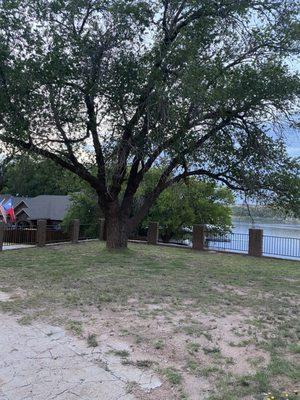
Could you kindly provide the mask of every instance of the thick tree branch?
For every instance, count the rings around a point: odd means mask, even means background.
[[[259,49],[267,46],[267,42],[259,45],[252,47],[236,59],[229,63],[224,67],[220,73],[220,75],[226,71],[240,64],[246,60],[250,55],[255,54]],[[153,163],[162,151],[174,141],[174,138],[170,138],[157,148],[149,158],[142,169],[139,174],[141,178],[151,167]],[[193,122],[194,125],[208,119],[220,117],[226,115],[226,110],[220,110],[216,111],[210,112]],[[117,195],[120,185],[118,179],[122,180],[124,178],[126,171],[123,165],[122,173],[120,170],[118,177],[117,174],[113,185],[112,192]],[[235,112],[228,110],[227,113],[228,115],[238,114],[248,109],[248,105],[246,105]],[[126,164],[129,153],[130,148],[129,143],[129,133],[127,145],[123,148],[125,153],[125,148],[127,147],[127,155],[123,154],[124,156],[124,165]],[[196,146],[198,147],[211,136],[211,132],[209,134],[200,139]],[[129,121],[134,125],[137,121],[133,120]],[[138,118],[138,115],[135,116]]]
[[[190,176],[206,176],[215,180],[221,182],[231,189],[236,190],[245,191],[244,187],[236,184],[232,182],[232,178],[222,173],[214,173],[210,171],[203,169],[197,169],[199,170],[188,171],[190,172],[185,171],[185,172],[178,175],[171,179],[167,180],[167,175],[169,172],[165,171],[166,175],[162,176],[154,190],[150,193],[146,197],[143,204],[133,217],[129,220],[128,227],[129,230],[134,230],[138,225],[146,216],[153,205],[163,191],[174,184],[179,182],[185,179]],[[172,168],[171,166],[169,170]]]
[[[49,159],[53,161],[57,164],[70,171],[76,174],[84,180],[88,182],[94,189],[98,191],[102,189],[99,184],[99,182],[96,177],[95,177],[81,164],[75,165],[68,162],[54,153],[51,152],[45,149],[40,148],[32,143],[31,142],[27,142],[21,139],[14,138],[10,136],[7,136],[3,134],[0,134],[0,140],[7,144],[13,145],[20,149],[22,149],[30,153],[36,154],[44,157]]]
[[[208,170],[201,168],[202,169],[198,169],[190,171],[186,171],[181,174],[178,175],[170,180],[166,182],[166,186],[168,187],[183,180],[188,177],[195,176],[206,176],[215,180],[219,181],[223,183],[228,187],[233,190],[237,190],[244,191],[245,189],[242,185],[238,185],[236,179],[227,175],[228,171],[228,170],[222,172],[216,173],[214,173]]]
[[[137,105],[136,111],[128,123],[124,128],[117,155],[116,169],[113,175],[112,184],[110,191],[113,197],[117,195],[121,189],[121,186],[126,173],[126,168],[128,157],[130,152],[132,135],[135,127],[146,108],[148,100],[156,84],[157,78],[154,80],[154,75],[160,70],[164,60],[172,44],[176,39],[182,29],[189,25],[192,22],[206,15],[207,14],[201,9],[187,16],[187,18],[175,26],[172,27],[172,32],[166,32],[162,42],[159,47],[159,50],[153,64],[153,66],[149,75],[147,84],[145,85]],[[165,7],[167,7],[166,3]]]
[[[198,174],[194,171],[190,172],[186,171],[174,178],[168,180],[168,177],[171,175],[175,168],[179,167],[182,160],[184,156],[190,149],[186,149],[185,151],[181,151],[180,155],[173,158],[163,172],[156,186],[152,192],[147,195],[147,199],[145,199],[145,202],[138,211],[135,216],[131,218],[129,225],[133,230],[146,215],[149,210],[153,204],[157,199],[163,190],[175,183],[186,178],[186,177],[194,175],[203,175],[205,171],[208,177],[209,171],[202,169],[198,170]],[[214,127],[206,134],[198,140],[195,149],[200,147],[212,136],[229,124],[231,119],[229,116]],[[214,179],[218,180],[224,183],[230,187],[235,189],[242,190],[239,186],[234,186],[226,176],[222,176],[222,174],[217,174]],[[212,179],[212,172],[210,176]]]
[[[85,95],[85,101],[87,109],[88,117],[89,117],[88,128],[92,135],[93,143],[95,151],[98,170],[97,173],[98,178],[104,188],[105,186],[105,193],[107,192],[106,183],[106,173],[105,162],[101,145],[98,133],[97,126],[97,120],[93,98],[89,95]]]
[[[56,106],[53,92],[50,86],[49,91],[50,92],[49,99],[50,103],[55,125],[63,140],[63,143],[66,147],[71,161],[75,166],[79,164],[79,163],[73,151],[73,148],[71,143],[67,136],[67,135],[60,120],[59,113]]]

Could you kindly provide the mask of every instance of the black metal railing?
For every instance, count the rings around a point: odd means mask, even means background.
[[[298,258],[300,259],[300,238],[282,237],[263,235],[263,255],[269,255],[285,257]]]
[[[167,234],[167,233],[164,227],[160,226],[159,227],[158,242],[163,244],[178,245],[176,246],[191,247],[192,245],[192,231],[191,229],[188,233],[186,230],[179,231],[174,235],[170,238]]]
[[[230,233],[223,235],[211,233],[208,231],[206,234],[205,242],[207,249],[212,249],[224,251],[231,251],[236,252],[247,253],[249,244],[249,235],[241,233]]]
[[[79,233],[79,240],[98,239],[99,239],[100,232],[100,228],[99,224],[95,223],[96,224],[80,224]]]
[[[52,243],[67,242],[71,240],[70,229],[65,229],[67,230],[62,229],[62,228],[51,225],[47,225],[46,230],[46,243]]]
[[[249,234],[243,233],[229,233],[225,235],[219,235],[208,232],[206,233],[205,244],[208,249],[224,251],[229,251],[243,253],[248,253],[249,247]],[[300,259],[300,238],[280,237],[267,235],[263,235],[263,255],[291,258],[296,258]]]
[[[131,232],[129,236],[129,240],[133,240],[146,242],[147,240],[147,235],[141,234],[138,232]]]

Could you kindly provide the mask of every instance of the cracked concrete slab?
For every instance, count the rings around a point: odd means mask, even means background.
[[[39,323],[28,326],[19,325],[14,317],[0,314],[0,400],[49,400],[53,399],[64,400],[80,399],[85,400],[101,399],[110,400],[132,400],[136,399],[126,391],[127,380],[125,374],[119,374],[106,369],[101,363],[97,362],[97,358],[94,353],[78,340],[67,335],[63,329]],[[141,377],[141,386],[145,383]]]
[[[0,302],[3,302],[10,301],[10,297],[11,297],[10,293],[8,293],[0,291]]]
[[[16,290],[6,292],[0,290],[0,302],[14,301],[15,300],[19,299],[23,299],[27,296],[27,292],[24,290],[20,288],[14,289]]]

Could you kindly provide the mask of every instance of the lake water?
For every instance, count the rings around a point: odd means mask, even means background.
[[[264,231],[264,235],[281,237],[300,238],[300,224],[278,223],[274,223],[267,220],[262,219],[257,221],[254,226],[250,223],[244,221],[233,219],[233,223],[234,227],[233,232],[236,233],[248,233],[249,228],[253,227],[265,230]]]
[[[255,225],[241,220],[233,219],[233,225],[234,227],[231,235],[227,235],[227,240],[208,241],[209,248],[216,249],[248,253],[248,232],[249,228],[256,228],[263,229],[264,234],[263,245],[263,251],[264,255],[295,259],[300,260],[300,224],[278,223],[269,222],[271,221],[261,219],[256,221]]]

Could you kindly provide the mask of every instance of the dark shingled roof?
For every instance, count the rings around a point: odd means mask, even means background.
[[[30,220],[45,219],[56,220],[61,221],[64,217],[70,206],[71,201],[69,196],[49,195],[40,195],[32,198],[30,197],[18,197],[12,196],[13,200],[14,208],[15,208],[23,201],[27,207],[24,207],[24,210],[27,214]],[[5,194],[4,198],[8,198],[9,196]]]

